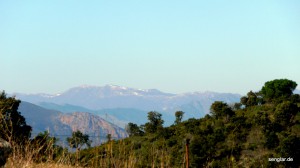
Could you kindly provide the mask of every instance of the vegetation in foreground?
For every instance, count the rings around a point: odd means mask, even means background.
[[[22,160],[29,165],[41,165],[47,163],[55,165],[61,164],[68,166],[95,167],[183,167],[187,164],[186,149],[186,142],[189,141],[189,167],[196,167],[300,167],[300,99],[299,94],[292,94],[297,85],[293,80],[279,79],[267,82],[259,92],[248,92],[246,96],[242,97],[240,102],[235,104],[227,104],[223,102],[214,102],[211,107],[211,114],[199,119],[190,119],[182,122],[183,112],[179,111],[175,113],[176,119],[173,125],[167,127],[163,127],[164,122],[161,118],[161,114],[153,111],[148,113],[148,122],[139,126],[133,123],[129,123],[127,129],[129,137],[125,139],[116,141],[109,138],[108,142],[99,146],[80,150],[80,146],[89,142],[84,134],[82,144],[77,144],[69,138],[70,145],[78,150],[74,153],[70,153],[65,149],[55,145],[55,139],[44,133],[32,140],[29,140],[30,128],[20,116],[16,119],[13,117],[17,111],[18,101],[13,98],[6,98],[4,92],[0,98],[1,120],[0,128],[1,132],[0,137],[10,142],[14,148],[14,152],[9,161],[9,167],[18,167],[16,162]],[[14,134],[11,128],[16,131],[23,129],[24,134]],[[293,161],[282,160],[272,161],[272,158],[285,158]],[[17,156],[20,160],[15,160]]]

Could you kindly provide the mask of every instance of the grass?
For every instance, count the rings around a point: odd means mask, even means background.
[[[170,167],[170,156],[169,152],[162,147],[158,147],[157,145],[150,145],[150,148],[139,152],[134,150],[134,143],[126,144],[124,140],[118,141],[111,141],[96,147],[82,150],[77,153],[68,152],[68,150],[61,147],[57,147],[53,146],[53,142],[50,141],[46,143],[33,143],[30,141],[21,145],[12,142],[13,153],[9,157],[7,162],[5,168],[69,168],[92,167],[90,168],[107,167],[126,168],[143,167],[143,165],[147,165],[147,167]],[[140,156],[147,155],[149,158],[149,160],[144,160],[146,159]]]
[[[5,168],[76,168],[74,167],[79,168],[81,168],[77,166],[68,165],[56,163],[37,163],[29,162],[25,160],[21,160],[16,163],[10,159],[9,159],[6,165],[5,164]]]

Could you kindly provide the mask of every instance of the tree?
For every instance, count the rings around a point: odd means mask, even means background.
[[[108,142],[110,142],[112,138],[111,134],[107,134],[107,136],[106,137]]]
[[[83,134],[82,132],[78,130],[78,131],[72,133],[72,137],[68,137],[67,139],[67,143],[68,142],[70,147],[72,148],[76,148],[76,150],[80,150],[82,146],[87,145],[89,148],[91,145],[91,141],[89,140],[89,136],[87,134]]]
[[[174,123],[177,124],[181,123],[184,113],[185,112],[179,111],[177,111],[176,110],[175,115],[176,118]]]
[[[234,113],[232,109],[227,105],[228,104],[221,101],[215,101],[211,106],[210,111],[212,115],[213,116],[217,118],[223,117],[226,116],[227,118],[233,115]]]
[[[240,110],[242,107],[242,103],[235,103],[230,107],[234,110]]]
[[[133,136],[138,136],[143,135],[143,132],[138,125],[130,122],[126,127],[126,131],[130,137]]]
[[[264,99],[268,102],[272,102],[273,100],[281,98],[282,99],[290,97],[297,86],[297,83],[291,80],[285,79],[274,79],[276,80],[269,81],[265,83],[260,92],[263,96]]]
[[[72,148],[76,148],[76,166],[78,166],[79,154],[79,152],[82,146],[86,145],[85,144],[89,147],[91,146],[91,141],[89,140],[89,136],[87,134],[83,134],[82,132],[78,130],[78,131],[72,133],[72,137],[68,137],[67,139],[67,143],[68,142],[70,147]]]
[[[27,125],[24,117],[18,112],[18,108],[21,101],[16,99],[13,97],[7,97],[4,91],[0,94],[0,138],[2,138],[10,142],[12,141],[19,142],[24,142],[24,140],[28,140],[30,136],[32,130],[31,126]]]
[[[145,131],[148,133],[154,133],[159,130],[162,130],[164,121],[161,118],[162,115],[160,113],[153,111],[149,112],[148,113],[148,117],[149,123],[148,121],[145,125]]]
[[[247,107],[254,106],[260,104],[261,104],[262,101],[260,97],[255,93],[251,91],[247,93],[247,96],[245,96],[241,97],[240,101],[242,105],[245,105]]]

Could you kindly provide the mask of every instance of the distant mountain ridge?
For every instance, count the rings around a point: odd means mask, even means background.
[[[165,93],[160,91],[156,89],[150,89],[146,90],[140,89],[136,89],[114,85],[107,85],[102,87],[94,86],[82,85],[84,86],[76,87],[72,88],[62,93],[53,95],[47,94],[22,94],[16,93],[17,98],[26,101],[36,104],[44,102],[58,104],[62,105],[67,104],[84,107],[93,110],[119,108],[132,108],[149,111],[149,110],[168,111],[172,111],[180,108],[180,106],[186,105],[201,100],[200,104],[204,107],[202,113],[207,113],[209,109],[208,104],[209,104],[216,99],[223,101],[230,102],[228,103],[239,101],[241,95],[228,93],[204,92],[194,92],[190,93],[178,94]]]
[[[130,108],[134,107],[138,109],[150,109],[153,107],[149,107],[150,104],[156,104],[161,100],[158,100],[173,95],[171,94],[164,93],[154,89],[146,90],[139,89],[135,89],[113,85],[107,85],[102,87],[92,86],[83,85],[83,86],[72,88],[63,93],[54,95],[46,94],[16,94],[18,98],[35,104],[43,102],[47,102],[59,104],[68,104],[80,106],[95,110],[109,108]],[[149,99],[150,96],[153,99]],[[148,107],[144,107],[148,105]]]
[[[157,111],[163,114],[163,118],[165,121],[166,125],[170,125],[174,120],[174,113],[180,110],[185,112],[184,119],[193,118],[191,117],[198,118],[202,117],[209,112],[210,106],[214,101],[223,101],[229,103],[239,102],[241,95],[228,93],[204,92],[194,92],[179,94],[165,93],[155,89],[137,89],[115,85],[95,86],[84,85],[72,88],[62,93],[53,95],[49,94],[23,94],[17,93],[15,94],[18,99],[32,103],[49,109],[53,109],[64,112],[89,112],[100,115],[107,115],[113,117],[117,120],[122,120],[119,122],[132,122],[137,123],[140,121],[146,121],[147,112],[152,111]],[[128,110],[121,110],[123,109],[131,109],[134,111],[140,111],[143,115],[137,115],[138,113],[132,113]],[[124,116],[124,111],[130,120],[124,120],[119,116]],[[115,109],[119,109],[112,114],[110,113]]]

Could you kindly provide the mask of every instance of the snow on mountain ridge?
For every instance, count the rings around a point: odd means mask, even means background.
[[[67,104],[79,106],[94,110],[106,109],[121,108],[132,108],[147,111],[164,111],[171,114],[175,111],[180,110],[186,111],[186,112],[191,114],[190,117],[198,117],[203,114],[208,112],[211,104],[215,101],[224,101],[228,103],[238,102],[241,96],[236,94],[209,92],[193,92],[178,94],[165,93],[155,89],[149,89],[147,90],[130,88],[114,85],[106,85],[101,87],[97,86],[92,86],[82,85],[84,86],[75,87],[63,92],[59,95],[50,96],[32,95],[21,95],[23,94],[16,95],[19,99],[37,104],[45,102],[61,105]],[[197,113],[199,115],[193,115]]]
[[[33,94],[15,93],[12,95],[23,96],[37,96],[43,99],[44,98],[52,98],[64,96],[69,94],[74,95],[83,93],[87,93],[91,95],[98,95],[99,97],[114,96],[121,96],[119,95],[126,96],[130,95],[137,96],[143,96],[145,95],[150,96],[148,95],[157,96],[163,96],[161,95],[168,96],[172,96],[177,94],[167,93],[166,93],[156,89],[139,89],[122,86],[110,84],[102,86],[90,85],[85,84],[75,87],[73,87],[63,92],[58,93],[54,94],[41,93]]]
[[[121,86],[110,84],[103,87],[109,87],[113,90],[127,90],[130,88],[122,86]]]

